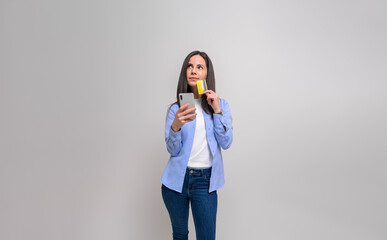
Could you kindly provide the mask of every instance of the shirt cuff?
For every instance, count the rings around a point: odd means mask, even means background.
[[[178,131],[177,132],[173,131],[172,127],[170,127],[169,136],[171,139],[171,140],[175,141],[174,140],[180,139],[181,135],[181,129]]]
[[[218,114],[213,114],[214,120],[214,125],[215,129],[219,132],[223,132],[225,131],[224,126],[227,130],[228,129],[227,124],[225,122],[224,115]]]

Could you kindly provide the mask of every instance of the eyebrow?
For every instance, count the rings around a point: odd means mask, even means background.
[[[203,66],[201,67],[206,66],[200,63],[196,65],[199,66]],[[194,65],[194,64],[189,62],[188,65]]]

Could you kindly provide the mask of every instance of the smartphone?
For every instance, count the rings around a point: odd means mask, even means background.
[[[194,96],[193,93],[180,93],[179,96],[179,105],[180,107],[188,103],[189,103],[189,106],[184,110],[188,109],[196,107],[195,106]],[[195,115],[194,117],[189,118],[191,119],[195,119]],[[190,113],[191,114],[194,112]]]

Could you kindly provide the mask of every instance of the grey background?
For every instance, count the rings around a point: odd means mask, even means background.
[[[236,239],[296,240],[325,239],[378,240],[387,238],[387,175],[387,126],[387,82],[387,18],[385,1],[288,1],[284,0],[264,1],[138,1],[0,0],[0,239],[8,240],[43,239],[99,240],[106,239],[171,239],[171,225],[161,197],[159,180],[169,157],[164,144],[164,121],[167,107],[173,101],[181,64],[188,53],[197,49],[206,51],[214,62],[218,94],[229,101],[234,121],[234,142],[230,149],[224,152],[226,184],[219,192],[217,239],[227,240]],[[193,223],[190,219],[190,237],[194,239]]]

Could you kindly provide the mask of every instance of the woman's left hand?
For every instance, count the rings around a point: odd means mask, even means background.
[[[218,113],[222,111],[221,110],[219,102],[219,98],[218,94],[211,90],[207,90],[203,92],[204,95],[205,93],[207,97],[207,101],[209,105],[213,108],[214,112],[214,113]]]

